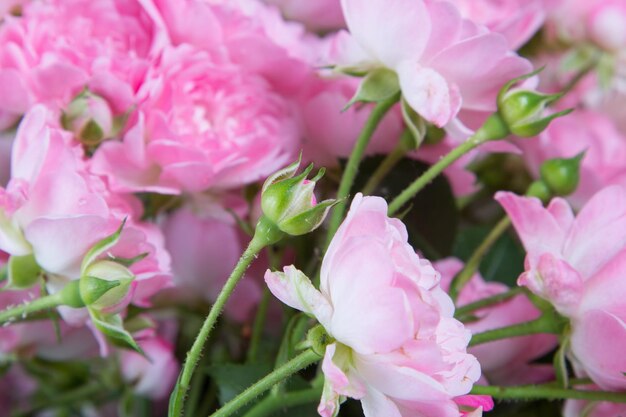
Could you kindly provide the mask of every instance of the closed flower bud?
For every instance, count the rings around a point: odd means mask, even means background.
[[[324,168],[313,178],[307,181],[307,177],[313,168],[313,165],[308,166],[299,176],[294,176],[300,164],[300,160],[269,177],[263,186],[261,201],[262,210],[265,218],[283,232],[294,236],[308,233],[316,229],[323,221],[331,207],[336,204],[336,200],[327,200],[317,203],[313,192],[317,181],[324,175]]]
[[[133,284],[134,276],[130,270],[121,264],[107,260],[93,262],[85,271],[79,283],[81,297],[88,307],[101,311],[108,314],[118,312],[127,306],[132,295]]]
[[[531,197],[535,197],[542,201],[544,204],[550,201],[553,196],[550,189],[548,187],[543,181],[539,180],[532,183],[528,188],[526,192],[526,196]]]
[[[572,194],[578,186],[580,178],[580,165],[585,153],[581,153],[572,158],[557,158],[548,160],[543,163],[540,169],[541,179],[555,196],[566,196]]]
[[[111,109],[106,100],[99,96],[88,92],[84,92],[79,95],[71,102],[61,118],[61,122],[64,128],[75,133],[78,139],[84,144],[88,146],[96,146],[102,141],[114,135],[114,119]]]
[[[510,89],[518,82],[536,75],[540,70],[532,73],[512,80],[505,85],[501,90],[498,96],[497,102],[498,106],[498,114],[511,133],[521,137],[531,137],[543,132],[552,120],[570,113],[572,109],[546,115],[546,107],[560,98],[563,94],[543,94],[535,91],[523,89]]]

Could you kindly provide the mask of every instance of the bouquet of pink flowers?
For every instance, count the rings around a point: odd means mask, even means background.
[[[626,417],[626,1],[613,0],[0,0],[0,417],[269,417],[273,416],[370,417]]]

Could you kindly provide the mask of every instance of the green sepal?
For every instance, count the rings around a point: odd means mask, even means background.
[[[401,110],[404,121],[411,134],[408,138],[413,140],[408,143],[407,150],[414,150],[419,148],[424,141],[427,131],[426,124],[423,118],[416,113],[408,104],[403,97],[401,100]]]
[[[97,330],[101,332],[111,343],[119,347],[132,349],[145,356],[143,351],[136,342],[128,331],[124,329],[122,319],[118,314],[106,315],[99,312],[93,309],[89,308],[89,312],[92,321]]]
[[[124,227],[126,222],[126,217],[122,222],[119,228],[113,234],[102,239],[93,246],[87,253],[83,259],[81,266],[81,276],[84,275],[85,271],[97,258],[99,256],[117,244],[119,241],[123,227]]]
[[[118,280],[106,280],[91,276],[84,276],[80,278],[79,283],[80,293],[81,297],[87,306],[94,304],[104,296],[108,292],[114,288],[118,287],[123,283]]]
[[[303,235],[312,231],[319,227],[327,215],[329,210],[335,205],[338,204],[339,200],[328,199],[317,204],[308,210],[282,221],[279,226],[282,231],[290,235],[295,236]]]
[[[111,255],[108,256],[108,260],[109,260],[116,263],[126,267],[129,267],[142,260],[146,258],[149,254],[148,252],[145,252],[131,258],[118,257]]]
[[[30,254],[22,256],[11,256],[8,261],[7,270],[8,283],[6,288],[13,289],[26,289],[31,287],[38,281],[41,276],[41,268],[37,263],[33,254]]]
[[[104,132],[98,123],[97,123],[91,118],[84,126],[79,133],[78,137],[82,143],[88,146],[95,146],[99,144],[104,138]]]
[[[398,78],[396,73],[386,68],[378,68],[368,72],[368,73],[363,79],[356,93],[343,109],[345,111],[357,102],[363,102],[367,103],[374,102],[380,102],[388,99],[400,93],[400,87]]]

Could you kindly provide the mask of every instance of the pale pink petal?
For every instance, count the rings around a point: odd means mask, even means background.
[[[430,18],[427,10],[422,0],[369,0],[365,8],[362,0],[342,0],[342,5],[349,30],[354,37],[373,58],[388,67],[393,68],[405,59],[413,59],[418,60],[426,46],[430,32]]]

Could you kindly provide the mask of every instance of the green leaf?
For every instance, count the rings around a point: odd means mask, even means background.
[[[400,92],[399,80],[395,72],[385,68],[379,68],[370,71],[363,79],[355,95],[344,108],[344,111],[357,102],[378,102],[386,100],[392,97]]]
[[[33,254],[21,256],[10,256],[8,264],[8,288],[13,289],[24,289],[29,288],[37,282],[41,275],[41,268],[37,263]]]
[[[106,237],[95,244],[87,253],[83,259],[81,266],[81,277],[89,265],[99,256],[114,246],[118,243],[121,235],[122,230],[126,222],[125,218],[116,232],[111,235]]]
[[[100,313],[92,309],[89,309],[90,316],[95,327],[113,344],[119,347],[129,348],[143,355],[144,353],[128,331],[124,330],[122,319],[118,314],[106,315]]]

